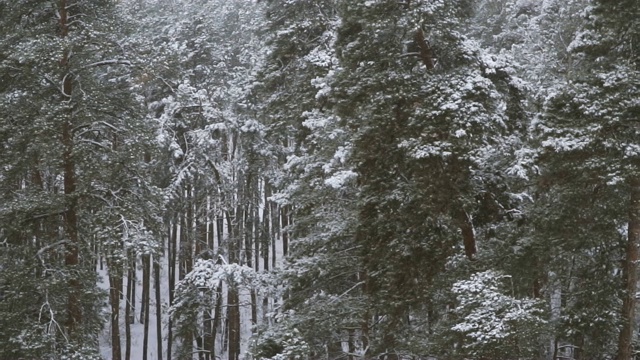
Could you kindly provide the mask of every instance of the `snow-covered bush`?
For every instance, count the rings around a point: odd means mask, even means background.
[[[278,314],[280,322],[262,332],[255,337],[252,342],[250,352],[253,358],[263,360],[301,360],[306,359],[310,356],[311,349],[309,345],[303,338],[299,330],[295,328],[291,322],[286,320],[286,314]]]
[[[455,313],[459,316],[451,330],[463,336],[461,351],[471,356],[478,357],[501,358],[528,358],[540,350],[539,343],[540,335],[546,324],[542,308],[543,302],[528,298],[520,299],[508,294],[510,276],[494,271],[486,271],[472,275],[470,279],[456,282],[453,286],[452,291],[456,295],[458,303]]]

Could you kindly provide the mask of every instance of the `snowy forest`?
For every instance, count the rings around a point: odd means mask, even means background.
[[[640,358],[637,313],[640,249],[640,0],[0,0],[0,360],[587,360]]]

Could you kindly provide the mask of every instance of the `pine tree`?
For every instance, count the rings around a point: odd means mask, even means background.
[[[117,253],[122,246],[122,218],[153,229],[153,188],[145,186],[144,167],[137,167],[148,144],[148,125],[141,122],[136,110],[139,104],[131,92],[131,63],[117,44],[122,34],[113,29],[119,14],[112,1],[63,1],[52,3],[33,1],[27,3],[2,3],[2,27],[9,30],[1,41],[3,77],[1,108],[6,115],[1,121],[3,158],[0,176],[3,204],[0,226],[14,257],[2,262],[8,270],[16,266],[24,267],[23,279],[28,285],[4,301],[7,312],[24,312],[30,315],[5,326],[2,357],[57,358],[64,355],[91,358],[97,356],[103,294],[97,290],[94,257],[97,246],[108,250],[112,285],[112,301],[118,301],[122,274]],[[135,217],[129,219],[126,204],[133,206],[142,203]],[[23,302],[20,294],[23,290],[31,294],[34,302]]]
[[[639,53],[636,46],[640,32],[637,21],[638,7],[634,1],[593,1],[590,7],[585,10],[586,24],[576,35],[569,47],[575,60],[577,70],[568,78],[569,83],[558,87],[547,99],[543,121],[538,127],[544,148],[549,184],[569,189],[578,195],[581,191],[591,193],[592,200],[588,207],[568,218],[574,225],[575,230],[606,239],[613,244],[618,244],[604,260],[606,264],[611,264],[612,259],[623,258],[619,298],[623,302],[618,317],[621,326],[618,338],[617,359],[631,359],[634,339],[636,276],[639,219],[638,214],[638,153],[637,144],[638,132],[635,124],[638,113],[638,65]],[[609,332],[617,328],[615,320],[608,324]]]

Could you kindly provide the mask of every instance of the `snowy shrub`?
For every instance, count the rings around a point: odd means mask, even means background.
[[[454,284],[452,290],[457,297],[458,305],[454,312],[459,316],[457,321],[451,330],[462,335],[462,351],[470,356],[497,358],[515,358],[532,356],[539,349],[537,342],[546,323],[542,309],[542,302],[534,299],[519,299],[512,295],[506,294],[506,286],[509,282],[510,276],[494,271],[487,271],[475,274],[468,280],[459,281]]]
[[[287,321],[285,325],[281,323],[276,326],[265,331],[257,336],[253,341],[251,351],[252,356],[256,359],[265,360],[297,360],[308,359],[310,352],[310,346],[302,337],[301,333],[295,328],[290,327]]]

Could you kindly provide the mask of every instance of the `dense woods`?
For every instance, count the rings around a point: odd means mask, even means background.
[[[640,4],[637,0],[23,0],[0,0],[0,325],[0,359],[210,360],[270,359],[385,360],[526,359],[635,359],[640,352],[636,311],[640,234]]]

